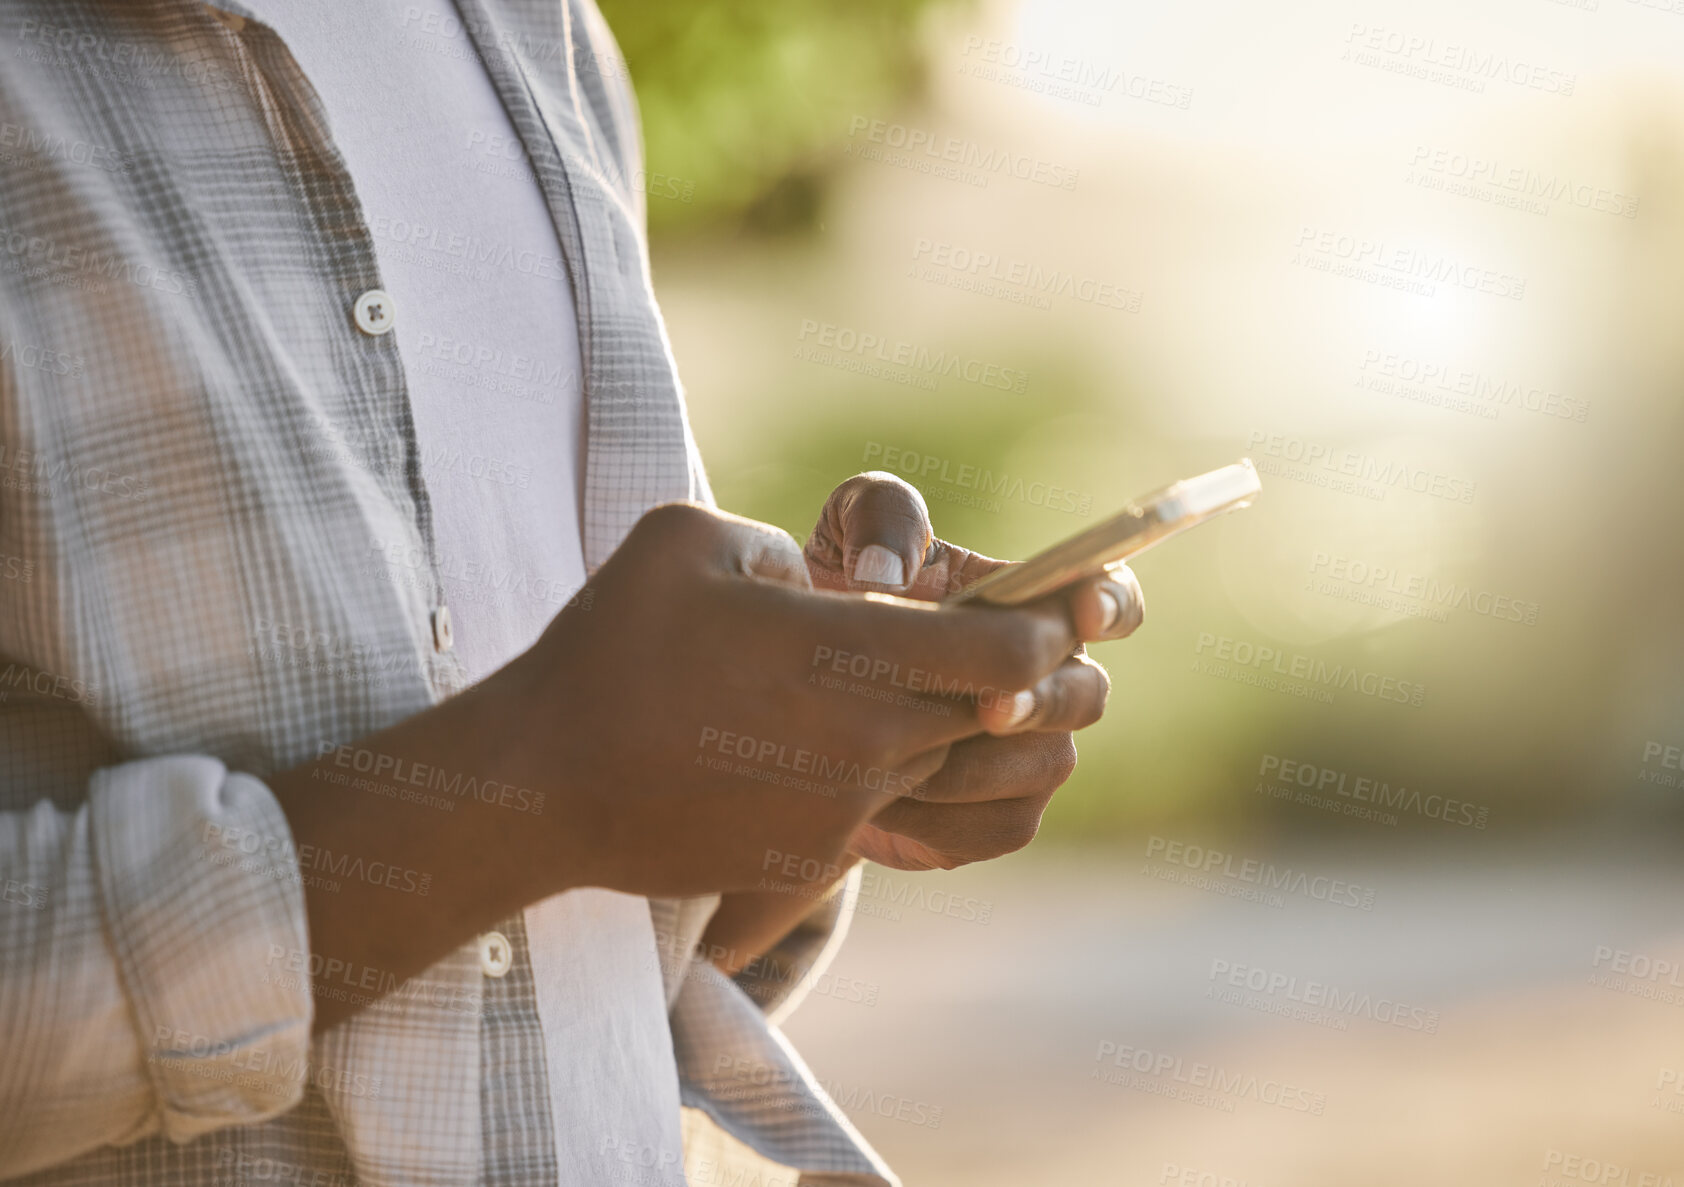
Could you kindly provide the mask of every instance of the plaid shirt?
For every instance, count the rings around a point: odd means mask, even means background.
[[[0,1175],[54,1183],[510,1184],[679,1181],[676,1151],[616,1151],[608,1133],[561,1170],[522,919],[505,922],[515,967],[488,979],[472,944],[313,1041],[309,971],[274,955],[308,953],[301,879],[321,873],[297,853],[264,777],[422,710],[464,687],[449,641],[427,498],[397,339],[360,332],[353,311],[358,295],[381,287],[372,240],[318,100],[282,41],[232,0],[217,11],[186,0],[0,0],[0,764]],[[464,46],[475,46],[524,143],[564,249],[578,311],[588,429],[583,546],[593,572],[651,504],[710,497],[651,286],[644,232],[636,113],[620,59],[590,0],[458,0]],[[726,1133],[818,1184],[894,1182],[774,1027],[839,941],[852,890],[827,900],[752,976],[729,980],[690,954],[717,899],[651,903],[688,1129],[718,1144]],[[281,859],[248,860],[246,838],[285,838]],[[290,648],[269,645],[278,623],[307,640]],[[696,1182],[734,1181],[712,1162]]]

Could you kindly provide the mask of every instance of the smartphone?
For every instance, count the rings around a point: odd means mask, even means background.
[[[1227,512],[1250,506],[1260,491],[1260,480],[1252,461],[1243,458],[1237,463],[1175,483],[1129,503],[1120,513],[1019,563],[993,572],[945,599],[948,604],[975,601],[999,605],[1013,605],[1035,600],[1081,580],[1102,575],[1104,571],[1170,537]]]

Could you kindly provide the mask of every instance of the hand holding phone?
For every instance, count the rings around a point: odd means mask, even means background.
[[[1176,483],[1130,502],[1116,515],[1037,554],[1022,563],[1001,568],[944,599],[949,604],[978,601],[999,605],[1014,605],[1038,599],[1084,579],[1101,576],[1108,569],[1170,537],[1227,512],[1250,506],[1260,491],[1260,480],[1249,458]]]

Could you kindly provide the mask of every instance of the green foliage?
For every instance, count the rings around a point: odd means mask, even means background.
[[[846,112],[876,113],[915,90],[921,77],[916,32],[919,16],[935,0],[854,0],[847,4],[810,0],[748,0],[692,2],[604,0],[601,5],[627,60],[643,115],[650,190],[649,217],[652,230],[675,230],[698,224],[738,221],[773,229],[810,224],[817,217],[825,182],[820,147],[846,133]]]

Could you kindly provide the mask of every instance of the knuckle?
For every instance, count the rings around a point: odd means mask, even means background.
[[[902,494],[921,505],[922,497],[914,486],[898,475],[885,471],[875,470],[862,472],[847,480],[839,490],[846,488],[853,494],[870,493],[880,494],[887,493],[895,493]]]
[[[1071,682],[1061,674],[1043,681],[1037,689],[1037,710],[1033,720],[1045,723],[1065,722],[1071,711],[1072,699]]]
[[[1043,805],[1039,803],[1026,803],[1003,818],[995,835],[993,847],[1002,855],[1023,849],[1033,841],[1038,834]]]
[[[1048,743],[1047,762],[1053,790],[1068,780],[1077,767],[1078,757],[1077,749],[1073,735],[1069,733],[1047,734]]]
[[[1083,726],[1093,724],[1102,718],[1107,707],[1111,686],[1111,680],[1109,674],[1103,666],[1091,660],[1086,660],[1083,665],[1090,691],[1082,718]]]
[[[645,512],[633,529],[634,534],[664,543],[696,538],[717,523],[713,512],[699,504],[688,502],[671,502],[658,505]]]
[[[752,537],[747,543],[750,551],[757,551],[767,556],[778,557],[792,561],[800,561],[803,555],[801,547],[790,533],[784,530],[771,525],[756,525]]]
[[[1011,690],[1030,688],[1036,683],[1041,673],[1041,648],[1036,631],[1027,627],[1006,631],[996,645],[1001,683]]]

